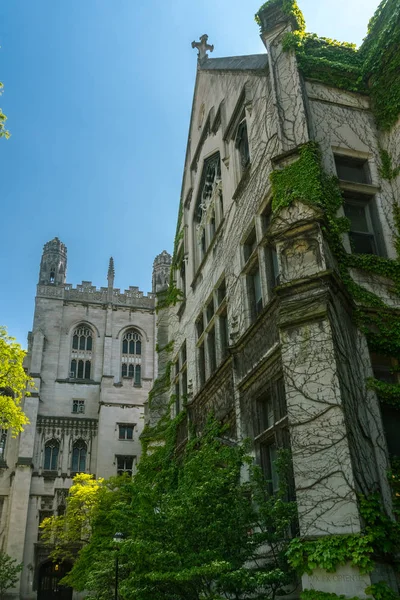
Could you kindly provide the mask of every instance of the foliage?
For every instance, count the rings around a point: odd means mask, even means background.
[[[273,496],[266,495],[266,484],[259,469],[250,468],[245,446],[233,445],[224,441],[224,430],[210,419],[202,436],[190,440],[182,454],[175,453],[176,423],[171,423],[172,430],[166,437],[165,444],[144,455],[133,479],[116,478],[99,486],[90,521],[91,539],[81,550],[72,570],[63,581],[78,590],[89,590],[95,598],[109,600],[113,583],[112,537],[116,530],[123,532],[126,538],[119,547],[119,566],[120,596],[125,600],[176,600],[189,598],[215,600],[229,595],[240,600],[250,596],[256,600],[272,598],[284,593],[282,588],[293,583],[293,572],[288,566],[285,554],[290,528],[296,516],[295,503],[285,502],[286,488],[284,483],[288,457],[283,454],[280,461],[282,484],[280,493]],[[249,480],[241,483],[240,476],[243,469],[249,470]],[[270,550],[266,557],[267,546]]]
[[[350,91],[371,95],[373,109],[378,126],[385,130],[390,129],[396,122],[400,113],[400,0],[382,0],[369,25],[368,34],[358,51],[354,45],[325,38],[319,38],[316,34],[303,32],[305,28],[286,34],[283,42],[285,50],[293,50],[297,57],[299,69],[305,77],[317,80],[329,85]]]
[[[382,0],[369,24],[368,33],[359,51],[363,61],[363,76],[368,85],[372,99],[374,112],[378,125],[383,129],[388,129],[396,123],[400,112],[400,4],[399,0]]]
[[[305,27],[305,22],[303,14],[299,8],[296,0],[269,0],[263,4],[255,16],[255,21],[260,27],[262,32],[265,28],[265,25],[262,14],[265,10],[276,6],[280,6],[283,13],[289,17],[292,23],[294,30],[299,31],[304,31]]]
[[[7,590],[15,586],[19,578],[19,574],[23,568],[23,564],[17,564],[17,561],[2,551],[0,551],[0,599],[2,600],[5,596]]]
[[[360,600],[359,596],[350,598],[347,596],[342,595],[338,595],[334,593],[325,592],[314,590],[305,589],[300,595],[300,600]]]
[[[183,214],[183,205],[181,200],[179,207],[176,232],[174,242],[173,254],[172,258],[168,288],[164,291],[157,293],[157,301],[156,312],[169,307],[170,306],[174,306],[183,299],[184,295],[182,291],[175,286],[175,271],[180,268],[180,263],[183,258],[179,252],[179,244],[183,237],[184,233],[182,227],[181,229]]]
[[[343,565],[349,562],[355,567],[358,567],[363,574],[372,570],[374,565],[372,559],[373,547],[372,543],[373,539],[371,535],[367,535],[349,534],[350,535],[339,535],[325,536],[313,541],[306,541],[296,538],[291,541],[287,555],[290,565],[301,573],[305,572],[310,573],[316,568],[324,569],[329,572],[334,572],[338,566]]]
[[[369,378],[367,382],[369,388],[374,390],[378,394],[379,399],[399,409],[400,409],[400,385],[388,383],[374,378]]]
[[[284,50],[295,50],[299,68],[306,77],[323,81],[325,84],[356,92],[367,93],[367,89],[362,80],[362,60],[354,44],[323,37],[319,37],[315,34],[296,31],[284,35],[283,44]]]
[[[31,379],[27,376],[23,367],[23,361],[26,353],[16,341],[8,335],[5,327],[0,327],[0,429],[12,429],[14,437],[23,430],[23,426],[29,422],[21,407],[22,398],[24,393],[29,394],[26,390],[27,385],[32,385]]]
[[[10,136],[10,134],[8,130],[6,130],[5,125],[7,118],[4,114],[0,108],[0,138],[4,136],[7,140]],[[2,83],[0,81],[0,95],[2,94],[3,88],[4,87]]]
[[[389,587],[386,582],[381,582],[368,586],[365,590],[366,594],[371,594],[375,600],[399,600],[399,596],[392,591]]]
[[[75,476],[66,503],[66,509],[64,514],[56,517],[55,516],[44,519],[40,526],[42,530],[42,536],[41,541],[52,546],[51,556],[55,559],[64,558],[72,559],[76,551],[76,547],[88,542],[92,532],[92,525],[94,516],[98,503],[99,496],[102,489],[105,484],[103,479],[96,480],[93,475],[81,473]]]
[[[373,596],[374,600],[398,600],[399,597],[390,589],[386,583],[380,581],[380,583],[369,586],[365,589],[365,593]],[[346,596],[333,593],[323,592],[316,590],[306,590],[301,593],[300,598],[302,600],[362,600],[358,597],[350,598]]]

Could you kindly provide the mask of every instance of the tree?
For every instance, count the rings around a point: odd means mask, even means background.
[[[77,549],[89,541],[92,531],[92,525],[93,517],[99,503],[99,492],[104,483],[103,479],[96,480],[93,475],[81,473],[75,476],[73,483],[70,489],[67,504],[66,514],[44,519],[40,526],[43,530],[42,541],[52,546],[52,557],[55,559],[63,559],[68,558],[73,559]]]
[[[5,122],[7,118],[4,114],[0,108],[0,138],[4,136],[7,140],[10,136],[10,135],[9,131],[5,129]],[[3,85],[0,81],[0,95],[2,94],[3,86]]]
[[[17,564],[17,561],[2,551],[0,551],[0,600],[2,600],[5,596],[6,591],[17,583],[19,576],[19,574],[22,569],[23,565],[21,564]]]
[[[26,353],[15,340],[15,339],[7,335],[7,331],[4,327],[0,327],[0,429],[12,429],[14,436],[23,430],[23,425],[27,424],[29,420],[22,410],[21,403],[24,393],[29,394],[26,391],[27,386],[32,384],[31,378],[27,376],[23,367],[23,361]]]
[[[294,589],[294,576],[287,563],[285,554],[289,539],[290,529],[296,518],[295,503],[285,501],[286,487],[284,483],[285,460],[281,460],[282,484],[280,494],[269,496],[266,492],[267,486],[259,470],[252,467],[244,446],[233,444],[224,439],[222,429],[211,420],[202,435],[191,440],[183,454],[174,452],[176,423],[170,425],[165,445],[144,456],[133,479],[119,477],[100,482],[83,529],[91,532],[90,540],[86,539],[72,570],[63,581],[78,590],[90,590],[96,598],[109,598],[114,582],[113,535],[118,530],[126,536],[119,549],[120,596],[127,600],[191,600],[232,598],[240,600],[250,596],[255,599],[272,599]],[[67,502],[65,515],[49,521],[43,525],[49,542],[57,527],[75,527],[72,507],[76,493],[75,489]],[[244,482],[241,476],[244,471],[249,473]],[[85,491],[79,482],[81,497]]]

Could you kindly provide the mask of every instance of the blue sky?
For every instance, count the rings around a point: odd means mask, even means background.
[[[0,322],[25,346],[27,333],[32,327],[35,291],[42,248],[45,242],[57,236],[68,246],[67,282],[75,284],[88,279],[98,286],[105,285],[109,256],[115,257],[116,286],[123,289],[135,284],[146,293],[150,289],[153,257],[164,249],[172,251],[196,66],[196,53],[190,43],[206,32],[215,47],[212,57],[264,52],[253,17],[261,0],[163,0],[2,0],[0,7],[0,80],[6,86],[0,104],[7,116],[12,138],[0,141],[0,185],[2,236],[0,251],[1,290],[0,295]],[[375,0],[298,0],[306,19],[308,31],[359,44],[365,35],[368,21],[379,3]]]

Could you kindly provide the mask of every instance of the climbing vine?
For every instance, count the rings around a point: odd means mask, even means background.
[[[263,16],[263,10],[268,7],[268,8],[272,7],[276,5],[280,5],[284,13],[285,14],[290,17],[294,30],[299,31],[304,31],[305,27],[305,22],[304,17],[302,12],[299,8],[296,0],[269,0],[262,5],[257,13],[256,12],[255,19],[256,22],[260,27],[262,31],[264,27]]]
[[[378,126],[385,131],[389,129],[397,122],[400,112],[400,0],[383,0],[369,23],[368,33],[360,48],[356,49],[355,45],[326,38],[321,38],[312,33],[305,33],[304,18],[296,3],[289,0],[271,0],[261,7],[255,18],[262,30],[269,25],[263,19],[263,10],[279,3],[283,12],[291,17],[294,31],[285,35],[283,49],[295,51],[300,71],[304,76],[346,90],[370,95],[374,113]]]
[[[299,148],[297,160],[280,170],[274,171],[271,175],[272,192],[273,196],[272,207],[273,214],[298,200],[321,212],[320,218],[325,235],[337,262],[341,279],[357,305],[353,315],[359,327],[366,336],[371,351],[400,359],[400,315],[385,304],[383,300],[354,281],[351,275],[351,267],[391,279],[393,283],[392,294],[400,295],[400,262],[373,255],[348,254],[343,247],[342,234],[349,229],[349,220],[337,216],[343,201],[337,179],[328,175],[323,169],[318,145],[311,142]],[[316,540],[293,539],[287,553],[289,564],[300,573],[311,572],[317,567],[333,573],[339,566],[349,562],[363,573],[372,571],[375,559],[391,556],[393,561],[400,541],[400,528],[398,523],[387,516],[377,495],[372,495],[368,498],[359,497],[360,513],[365,525],[361,534],[323,536]],[[376,391],[380,400],[400,408],[400,385],[380,381],[371,377],[367,382],[368,388]],[[400,169],[393,167],[389,154],[382,151],[380,173],[383,179],[392,180],[399,174]],[[394,599],[391,591],[382,584],[370,587],[370,593],[382,600]],[[309,590],[302,593],[301,600],[321,600],[340,597]]]

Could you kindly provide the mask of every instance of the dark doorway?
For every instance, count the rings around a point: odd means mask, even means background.
[[[40,566],[38,580],[38,600],[72,600],[72,588],[65,586],[59,584],[60,580],[68,573],[71,568],[71,565],[67,563],[56,563],[48,561]]]

